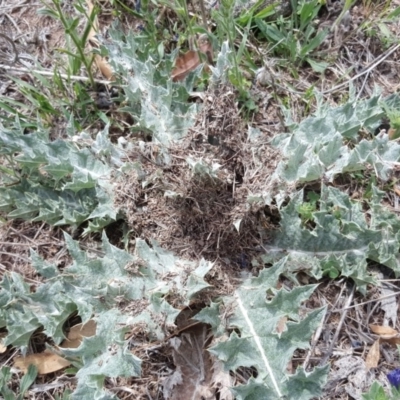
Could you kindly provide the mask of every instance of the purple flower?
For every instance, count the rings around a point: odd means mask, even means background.
[[[397,388],[395,389],[400,389],[400,369],[396,369],[387,374],[387,377],[391,385],[392,385]]]

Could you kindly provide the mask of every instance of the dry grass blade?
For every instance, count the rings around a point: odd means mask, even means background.
[[[331,342],[327,351],[320,361],[320,365],[325,365],[327,361],[330,357],[332,353],[333,349],[334,346],[338,339],[340,332],[345,320],[347,313],[348,308],[351,303],[353,300],[353,298],[355,290],[355,286],[353,286],[346,302],[346,305],[343,310],[341,314],[341,317],[338,325],[337,326],[334,336]]]
[[[366,74],[370,73],[370,72],[385,60],[392,54],[400,47],[400,44],[398,44],[393,46],[385,53],[376,58],[370,65],[361,72],[357,74],[351,78],[347,81],[332,88],[328,90],[323,91],[322,94],[326,95],[327,94],[332,93],[339,90],[344,88],[350,84],[352,82]]]

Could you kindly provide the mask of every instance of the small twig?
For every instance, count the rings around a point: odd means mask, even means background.
[[[343,325],[345,319],[347,315],[348,308],[351,303],[352,302],[355,290],[355,286],[354,284],[347,300],[346,305],[342,311],[340,320],[338,324],[333,338],[330,344],[328,349],[322,358],[320,362],[321,366],[325,365],[333,350],[333,348],[337,340]]]
[[[23,246],[32,247],[32,244],[22,243],[15,242],[17,243],[11,242],[0,242],[0,245],[18,246]],[[41,244],[34,244],[34,246],[39,246],[43,244]]]
[[[351,78],[347,81],[343,83],[325,91],[321,93],[323,94],[327,94],[331,93],[348,85],[349,83],[370,72],[387,58],[400,47],[400,43],[393,47],[385,54],[383,54],[376,59],[372,64],[363,71]]]
[[[361,88],[358,92],[356,98],[356,102],[358,101],[364,89],[367,82],[369,76],[369,72],[368,72],[365,77],[362,84]]]
[[[31,263],[31,260],[27,259],[27,258],[22,256],[18,254],[12,253],[1,251],[0,250],[0,254],[6,255],[10,255],[9,256],[21,259],[26,262],[29,263]]]
[[[326,318],[327,318],[327,314],[325,314],[324,318],[319,325],[314,335],[312,340],[311,347],[308,351],[304,361],[303,366],[304,371],[306,371],[309,362],[317,344],[322,332]]]
[[[0,276],[2,276],[3,277],[6,272],[7,273],[11,270],[4,265],[5,264],[0,263],[0,269],[4,271],[4,274],[1,274]],[[33,284],[39,284],[39,281],[26,277],[28,276],[23,276],[24,280],[32,283]]]
[[[11,231],[15,233],[17,236],[22,237],[26,240],[30,242],[34,245],[36,246],[37,244],[36,242],[19,231],[11,227],[10,226]]]
[[[41,232],[46,223],[44,222],[43,222],[39,229],[36,232],[33,238],[33,239],[35,243],[38,236]]]
[[[7,10],[11,10],[12,12],[15,8],[19,8],[24,6],[27,7],[29,7],[28,6],[32,8],[35,6],[40,6],[43,4],[39,2],[34,4],[30,3],[27,3],[27,0],[23,0],[23,1],[17,4],[4,6],[0,7],[0,13],[2,13]]]
[[[400,291],[398,292],[392,293],[388,295],[380,297],[379,298],[366,301],[352,306],[348,306],[343,309],[337,310],[332,311],[332,312],[345,311],[346,311],[353,308],[364,305],[374,302],[380,301],[385,299],[399,295],[400,295]]]
[[[199,1],[200,7],[202,18],[203,25],[205,30],[208,31],[207,20],[205,8],[204,4],[204,0],[201,0]]]
[[[13,25],[14,27],[18,32],[18,34],[21,34],[21,30],[19,29],[18,24],[15,22],[14,17],[13,19],[9,13],[7,13],[6,16]]]
[[[153,400],[153,397],[151,395],[149,391],[149,389],[150,388],[146,387],[146,393],[149,399],[149,400]]]
[[[120,391],[124,391],[134,395],[137,395],[137,392],[136,392],[132,389],[126,386],[119,386],[115,387],[111,387],[110,390],[115,392]],[[152,397],[149,398],[152,399]]]

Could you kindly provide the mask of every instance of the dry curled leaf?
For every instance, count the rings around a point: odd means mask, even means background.
[[[96,323],[94,320],[90,320],[84,324],[78,324],[72,327],[69,332],[66,339],[61,343],[60,347],[67,348],[75,348],[79,347],[82,341],[83,337],[89,337],[95,335],[96,331]]]
[[[43,353],[32,354],[25,357],[16,357],[14,361],[14,366],[24,372],[27,372],[29,365],[34,364],[38,370],[38,374],[48,374],[62,369],[70,365],[71,363],[65,359],[58,355],[53,353],[46,349]]]
[[[373,324],[369,325],[369,326],[372,332],[380,336],[380,341],[383,342],[388,343],[394,346],[399,345],[400,345],[400,335],[398,331],[388,326],[384,326],[372,325]]]
[[[382,326],[370,324],[369,327],[373,333],[385,338],[389,338],[394,336],[398,334],[398,331],[388,326]]]
[[[198,40],[198,51],[190,50],[184,54],[181,55],[176,59],[174,68],[172,72],[172,77],[173,81],[182,81],[189,73],[197,68],[202,62],[202,60],[200,60],[199,53],[204,54],[208,63],[212,63],[212,46],[206,34],[202,34]]]
[[[31,354],[25,357],[15,357],[14,366],[20,369],[24,372],[26,372],[30,364],[36,365],[39,374],[48,374],[62,369],[70,365],[71,363],[62,357],[48,350],[46,350],[42,353]],[[96,323],[93,319],[84,324],[78,324],[72,327],[69,332],[66,339],[61,343],[60,347],[67,348],[77,348],[81,344],[83,337],[88,337],[93,336],[96,332]]]
[[[366,366],[369,371],[372,368],[377,368],[380,357],[380,341],[378,338],[371,347],[366,358]]]

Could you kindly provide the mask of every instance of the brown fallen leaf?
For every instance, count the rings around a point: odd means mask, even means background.
[[[373,333],[374,333],[381,336],[385,335],[386,336],[390,336],[397,335],[398,333],[398,331],[388,326],[382,326],[370,324],[369,327]]]
[[[181,55],[175,60],[175,66],[172,72],[172,79],[174,82],[181,81],[192,71],[200,65],[199,57],[197,51],[191,50]]]
[[[113,80],[113,72],[107,60],[103,57],[98,54],[96,54],[94,55],[95,59],[95,62],[101,73],[105,78],[111,81]]]
[[[366,365],[368,371],[372,368],[376,368],[378,364],[380,357],[380,341],[378,338],[371,347],[366,358]]]
[[[369,325],[369,326],[372,332],[380,336],[380,341],[383,342],[388,343],[394,346],[399,345],[400,345],[400,335],[398,331],[388,326],[384,326],[372,325],[373,324]]]
[[[199,56],[199,52],[205,55],[208,63],[212,64],[212,46],[206,34],[202,34],[198,40],[198,51],[191,50],[181,55],[176,59],[174,68],[172,72],[172,79],[174,82],[181,81],[192,71],[196,69],[202,62]]]
[[[79,347],[82,341],[83,337],[89,337],[95,335],[96,331],[96,323],[94,320],[90,320],[84,324],[78,324],[72,327],[69,332],[66,339],[61,343],[60,347],[65,348],[75,348]]]
[[[101,73],[105,78],[109,80],[113,80],[113,72],[107,60],[103,57],[98,54],[94,54],[94,59],[97,66]],[[88,42],[92,47],[96,48],[100,47],[99,42],[96,37],[99,30],[99,25],[97,15],[93,21],[91,28],[88,35]],[[92,15],[94,6],[91,0],[87,0],[88,15],[90,16]]]
[[[71,363],[62,357],[48,350],[46,350],[42,353],[38,353],[26,356],[27,357],[15,357],[14,366],[20,369],[24,372],[26,372],[30,364],[36,365],[39,374],[48,374],[64,368],[70,365]],[[60,347],[67,348],[77,348],[81,343],[83,337],[88,337],[93,336],[96,332],[96,323],[94,320],[90,320],[84,324],[78,324],[72,327],[69,332],[66,339],[61,343]]]
[[[70,365],[71,363],[65,359],[58,355],[46,349],[43,353],[32,354],[25,357],[16,357],[14,361],[14,366],[24,372],[27,372],[29,365],[33,364],[38,368],[38,374],[48,374],[62,369]]]

